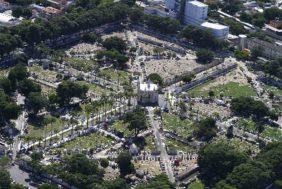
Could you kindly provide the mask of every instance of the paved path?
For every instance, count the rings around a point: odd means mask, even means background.
[[[8,170],[10,174],[13,181],[15,181],[15,182],[25,186],[29,188],[30,189],[36,189],[36,187],[30,185],[29,182],[26,181],[26,179],[30,179],[28,173],[20,169],[18,165],[13,165],[15,166],[11,166]]]
[[[163,143],[161,138],[162,138],[161,134],[159,131],[159,124],[158,122],[154,120],[153,115],[153,108],[149,107],[148,106],[149,118],[149,119],[151,123],[155,137],[157,149],[161,152],[161,162],[163,162],[165,167],[165,170],[170,182],[173,183],[175,183],[175,179],[173,171],[170,160],[165,147],[165,144]]]

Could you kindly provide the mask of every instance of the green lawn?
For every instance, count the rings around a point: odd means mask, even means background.
[[[144,150],[149,151],[151,151],[155,149],[155,143],[154,136],[150,135],[149,135],[145,137],[145,140],[146,144]]]
[[[265,138],[266,137],[271,138],[277,140],[278,140],[282,139],[282,130],[278,128],[272,127],[268,125],[265,125],[265,128],[261,135],[261,137]],[[237,127],[241,129],[245,129],[247,131],[251,132],[256,133],[256,123],[250,119],[242,119],[244,118],[240,119],[236,125]]]
[[[89,90],[95,93],[100,94],[105,94],[110,92],[110,90],[105,88],[100,87],[99,85],[88,83],[85,81],[76,81],[77,83],[87,85],[89,88]]]
[[[35,73],[41,78],[47,78],[45,79],[51,78],[56,79],[57,73],[57,72],[46,69],[43,69],[42,66],[36,65],[32,65],[34,66],[28,67],[28,68],[30,72],[34,72]]]
[[[67,57],[69,58],[65,58],[65,61],[69,63],[72,68],[82,71],[86,72],[91,71],[98,68],[98,63],[97,65],[96,61],[92,60],[88,60],[77,58],[73,58]]]
[[[215,95],[215,96],[219,97],[221,93],[224,96],[238,97],[243,96],[255,96],[256,94],[254,90],[251,86],[247,85],[241,85],[238,83],[234,82],[230,82],[228,83],[223,85],[219,85],[214,87],[213,86],[211,90],[214,91]],[[204,86],[208,86],[212,81],[211,81],[207,83],[196,87],[187,93],[193,96],[203,96],[207,97],[210,90],[205,90],[204,87]]]
[[[120,84],[130,83],[129,82],[130,74],[128,72],[120,70],[114,70],[113,68],[109,68],[107,69],[100,69],[100,71],[98,75],[99,76],[107,78],[108,80],[117,81],[119,80]]]
[[[61,120],[57,118],[53,118],[55,119],[55,122],[51,124],[49,124],[45,127],[41,124],[32,123],[28,124],[28,134],[25,135],[25,139],[26,137],[30,137],[34,139],[40,137],[44,137],[45,135],[45,130],[47,134],[48,133],[53,132],[58,132],[63,129],[63,126],[66,125],[66,122],[64,122]]]
[[[264,85],[264,89],[268,92],[272,91],[274,94],[274,95],[279,97],[282,98],[282,89],[278,89],[277,87],[266,85]]]
[[[193,122],[187,119],[183,120],[182,120],[177,116],[172,114],[164,113],[163,114],[163,126],[165,130],[172,131],[172,132],[174,131],[180,135],[184,137],[186,137],[192,133],[194,131]]]
[[[166,146],[170,149],[181,150],[179,151],[188,152],[194,151],[197,150],[192,147],[184,144],[173,139],[167,138],[166,138],[165,142]]]
[[[132,130],[131,132],[128,128],[128,125],[121,120],[118,120],[116,121],[112,124],[109,126],[109,129],[118,131],[119,132],[123,133],[124,137],[127,137],[134,136],[134,134]]]
[[[275,140],[282,140],[282,131],[281,129],[268,126],[267,126],[264,131],[261,135],[263,137],[268,137]]]
[[[204,184],[200,181],[194,181],[193,183],[189,184],[188,189],[204,189],[205,188]]]
[[[86,136],[78,137],[77,138],[62,145],[59,149],[69,149],[69,150],[77,148],[82,149],[88,149],[92,148],[95,149],[101,147],[102,145],[109,144],[109,146],[112,140],[113,142],[113,139],[109,137],[107,137],[99,133],[93,133],[91,134]]]

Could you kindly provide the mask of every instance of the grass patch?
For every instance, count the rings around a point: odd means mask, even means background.
[[[98,65],[96,61],[92,60],[88,60],[76,58],[72,58],[68,57],[69,58],[65,58],[64,61],[68,62],[71,67],[80,71],[88,72],[98,68]]]
[[[268,85],[264,85],[264,88],[268,93],[272,91],[274,94],[274,95],[280,97],[278,98],[282,98],[282,89],[279,89],[276,87]]]
[[[273,139],[276,140],[282,140],[282,130],[279,128],[272,127],[268,126],[266,126],[266,127],[262,134],[261,135],[262,137],[267,138]]]
[[[124,138],[125,137],[129,137],[134,136],[134,134],[132,130],[131,132],[128,128],[128,124],[124,123],[122,120],[119,120],[115,121],[111,126],[110,124],[109,129],[122,133],[123,133]]]
[[[124,84],[129,83],[129,80],[130,76],[128,72],[120,70],[114,70],[113,68],[110,68],[106,69],[100,69],[99,74],[98,72],[98,76],[103,77],[104,77],[109,80],[118,82],[118,79],[120,84]]]
[[[87,85],[89,88],[89,90],[95,93],[100,94],[105,94],[110,92],[110,90],[108,89],[103,88],[98,85],[86,82],[87,81],[76,81],[77,83]]]
[[[28,134],[25,135],[25,139],[27,137],[29,137],[33,139],[40,138],[38,137],[43,137],[44,139],[45,133],[46,131],[47,135],[52,133],[56,133],[62,130],[65,125],[67,125],[66,122],[64,122],[58,118],[55,118],[54,116],[55,121],[53,122],[55,123],[49,124],[45,126],[41,124],[31,123],[28,124]]]
[[[214,91],[215,95],[215,96],[219,97],[221,93],[224,96],[236,97],[245,96],[255,96],[256,94],[254,90],[251,86],[247,85],[241,85],[238,83],[234,82],[230,82],[228,83],[223,85],[219,85],[214,87],[213,86],[211,90]],[[209,82],[203,85],[198,86],[188,92],[188,94],[192,95],[193,96],[202,96],[207,97],[210,90],[206,90],[205,91],[204,87],[209,85],[212,81]]]
[[[165,141],[166,147],[168,147],[170,149],[181,150],[179,151],[188,152],[195,151],[195,149],[190,146],[184,144],[176,140],[168,138],[167,137]]]
[[[164,129],[172,132],[176,132],[178,134],[184,137],[186,137],[192,133],[194,131],[193,122],[187,119],[185,120],[181,120],[178,116],[166,113],[163,113],[163,125]]]
[[[188,189],[204,189],[205,188],[204,184],[200,181],[194,181],[193,183],[189,184]]]
[[[107,137],[99,133],[91,133],[91,134],[86,136],[78,137],[75,139],[64,144],[59,148],[57,149],[67,149],[69,150],[77,148],[80,149],[89,149],[91,148],[96,149],[102,147],[102,145],[106,145],[106,144],[110,145],[111,141],[113,141],[114,140],[109,137]]]
[[[42,66],[36,65],[32,65],[34,66],[28,67],[28,68],[30,72],[33,72],[41,78],[47,78],[45,79],[51,78],[56,79],[57,73],[54,71],[46,69],[43,69]]]

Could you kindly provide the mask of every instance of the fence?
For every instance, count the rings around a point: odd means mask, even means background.
[[[191,89],[206,82],[210,80],[226,74],[233,69],[237,67],[237,64],[232,64],[234,65],[231,65],[223,69],[219,70],[218,70],[208,76],[205,77],[198,80],[193,81],[190,83],[186,84],[182,86],[180,91],[176,92],[179,93],[182,91],[186,91]]]

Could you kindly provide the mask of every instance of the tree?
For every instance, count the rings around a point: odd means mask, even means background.
[[[31,157],[32,161],[39,162],[42,158],[43,160],[43,153],[41,152],[32,152]]]
[[[88,90],[88,86],[84,85],[83,85],[69,81],[64,81],[60,83],[56,90],[58,98],[59,98],[61,104],[64,105],[68,105],[73,97],[78,97],[76,98],[84,99]]]
[[[4,55],[9,53],[14,50],[18,47],[21,47],[22,45],[22,41],[16,36],[10,35],[12,34],[2,33],[1,31],[0,36],[0,57],[2,57]]]
[[[16,119],[20,114],[21,108],[15,103],[10,101],[12,100],[2,91],[0,91],[0,124],[4,122],[9,121],[11,119]]]
[[[267,165],[270,170],[274,173],[274,179],[280,179],[282,176],[282,142],[274,142],[269,144],[264,148],[262,150],[258,155],[257,158],[257,160],[262,162]]]
[[[127,48],[126,42],[122,39],[118,37],[112,37],[105,39],[102,43],[104,47],[108,50],[116,50],[121,53],[123,53]]]
[[[16,66],[11,69],[8,75],[8,79],[10,80],[14,87],[17,84],[15,83],[21,81],[27,78],[28,76],[28,74],[27,67],[22,64],[17,64]]]
[[[121,0],[121,3],[127,4],[129,7],[133,7],[131,6],[135,5],[136,0]]]
[[[192,79],[196,76],[193,74],[186,74],[188,75],[184,75],[182,78],[182,81],[186,83],[188,83],[192,81]]]
[[[31,114],[35,115],[42,109],[47,106],[48,103],[46,97],[42,96],[41,93],[37,92],[30,92],[28,96],[25,101],[26,101],[25,103],[27,107],[27,109]]]
[[[40,189],[57,189],[59,188],[55,185],[49,184],[44,183],[46,184],[42,184],[37,188]]]
[[[21,81],[20,81],[18,85],[20,92],[27,97],[31,92],[41,92],[41,86],[38,84],[29,79],[25,79]]]
[[[223,180],[219,182],[212,188],[215,189],[237,189],[235,187],[228,184]]]
[[[196,129],[195,131],[196,137],[206,141],[210,141],[214,136],[216,136],[217,129],[215,120],[212,118],[207,118],[200,121],[200,122],[196,124]]]
[[[90,43],[88,42],[92,43],[95,43],[98,39],[98,37],[96,33],[94,32],[89,33],[86,34],[82,37],[83,41]]]
[[[211,98],[215,96],[215,95],[214,91],[210,90],[208,93],[209,97]]]
[[[260,56],[262,55],[263,49],[260,47],[254,47],[252,50],[251,54],[251,58],[254,60],[255,60]]]
[[[209,63],[213,60],[214,56],[214,53],[211,51],[206,49],[202,49],[198,51],[197,50],[196,57],[197,55],[197,60],[202,63],[207,64],[205,63]]]
[[[114,180],[108,181],[104,181],[103,186],[107,189],[128,189],[129,187],[125,180],[121,178],[117,177],[119,178],[117,178]]]
[[[132,156],[128,153],[130,152],[122,152],[118,155],[117,160],[117,162],[120,172],[121,175],[124,176],[128,174],[134,173],[135,171],[134,165],[132,164],[131,159],[132,161]]]
[[[109,161],[107,159],[103,158],[104,159],[100,159],[100,164],[103,168],[107,168],[109,165]]]
[[[134,7],[130,9],[129,14],[129,18],[131,22],[135,24],[142,23],[144,20],[144,14],[142,9],[138,7]]]
[[[154,178],[150,180],[146,183],[137,185],[136,189],[171,189],[175,188],[169,181],[166,175],[165,174],[161,174],[154,177]]]
[[[32,13],[30,9],[21,7],[17,7],[12,10],[12,14],[13,16],[18,18],[22,16],[23,17],[27,19],[31,17],[32,15]]]
[[[0,88],[3,89],[6,94],[10,94],[14,91],[13,88],[13,87],[9,79],[5,78],[1,78],[0,81]]]
[[[149,81],[150,79],[154,84],[158,84],[160,86],[164,85],[163,84],[163,80],[161,76],[160,75],[156,73],[153,73],[151,74],[147,77]]]
[[[267,21],[274,20],[277,18],[280,19],[278,18],[282,18],[282,12],[279,8],[275,7],[270,7],[272,8],[265,9],[264,14],[264,16]]]
[[[271,176],[272,174],[270,170],[268,170],[267,166],[264,164],[260,162],[256,161],[249,161],[251,162],[244,163],[234,168],[234,170],[228,175],[226,179],[226,183],[231,185],[239,189],[263,189],[267,187],[267,186],[271,184]]]
[[[136,138],[140,131],[141,131],[146,129],[147,127],[146,120],[146,116],[144,110],[140,109],[141,108],[137,108],[132,112],[130,112],[125,115],[125,122],[129,123],[129,127],[128,125],[129,130],[134,130],[135,136]]]
[[[252,115],[259,119],[261,119],[270,114],[269,110],[263,102],[252,99],[254,98],[248,97],[240,97],[232,99],[231,104],[231,109],[234,114],[241,116],[248,117]]]
[[[12,180],[11,180],[9,172],[3,169],[0,169],[0,179],[1,177],[0,182],[0,188],[7,189],[5,188],[9,189],[11,186],[11,184]]]
[[[247,158],[246,154],[243,153],[239,151],[235,148],[226,142],[220,141],[220,142],[208,144],[203,147],[199,152],[198,162],[200,174],[202,178],[202,179],[207,186],[210,186],[223,179],[233,170],[233,168],[241,164],[242,163],[246,162]]]
[[[274,183],[274,189],[281,189],[282,187],[282,180],[276,180]]]

